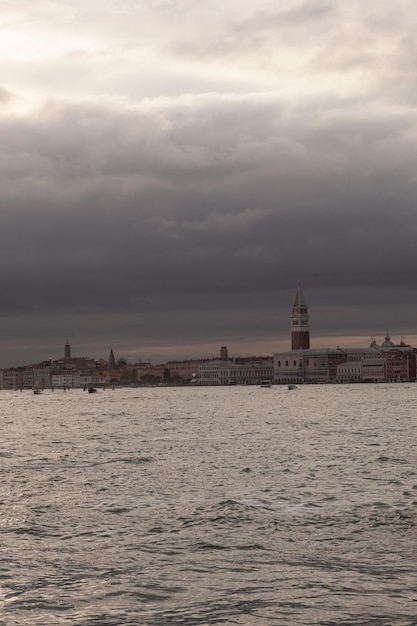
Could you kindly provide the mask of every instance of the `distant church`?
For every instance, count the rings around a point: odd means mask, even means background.
[[[112,370],[116,369],[116,364],[115,357],[113,351],[113,349],[111,348],[108,361],[108,366],[110,370]]]
[[[279,353],[274,353],[273,358],[274,382],[279,384],[286,383],[290,384],[307,382],[312,383],[322,383],[335,382],[339,383],[368,382],[395,382],[416,380],[416,366],[417,350],[405,344],[403,338],[398,346],[392,342],[387,330],[385,341],[379,346],[373,337],[370,347],[364,348],[326,348],[310,349],[310,331],[308,309],[306,301],[299,281],[291,311],[291,350]]]

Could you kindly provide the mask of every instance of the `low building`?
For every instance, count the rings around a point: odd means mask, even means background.
[[[264,379],[273,380],[273,361],[272,357],[253,357],[251,358],[240,358],[224,360],[218,359],[211,361],[200,363],[199,372],[198,371],[199,384],[204,385],[258,385]]]
[[[79,388],[83,388],[91,386],[105,386],[108,382],[107,378],[99,372],[95,370],[85,371],[80,371],[74,372],[73,379],[73,386]]]
[[[23,388],[23,372],[22,368],[10,368],[1,370],[1,388],[4,389],[10,389],[10,390]]]
[[[361,361],[349,361],[344,363],[339,364],[337,368],[337,382],[343,383],[360,382],[362,381],[363,365]]]
[[[199,371],[199,366],[204,361],[200,360],[185,360],[183,361],[169,361],[164,364],[164,369],[168,369],[171,377],[181,377],[184,381],[191,380],[195,374]]]
[[[389,345],[385,342],[381,347],[373,344],[368,348],[338,349],[316,349],[289,351],[282,353],[274,354],[274,382],[279,384],[302,383],[329,383],[336,382],[340,383],[357,382],[390,382],[411,381],[416,379],[416,350],[408,346],[399,346]]]
[[[74,377],[76,374],[71,370],[53,370],[51,373],[51,388],[68,388],[75,387],[74,382]]]
[[[226,366],[227,362],[218,359],[214,359],[200,364],[198,372],[198,376],[199,384],[204,385],[220,385],[220,370]]]
[[[385,353],[386,367],[386,380],[389,382],[393,382],[414,381],[416,378],[416,353],[415,349],[405,349],[400,347],[396,347]]]
[[[339,364],[344,362],[348,359],[346,352],[338,348],[334,349],[320,349],[294,350],[282,353],[276,353],[273,357],[273,378],[275,383],[280,384],[294,384],[306,382],[314,383],[327,382],[336,382],[337,378],[337,368]]]

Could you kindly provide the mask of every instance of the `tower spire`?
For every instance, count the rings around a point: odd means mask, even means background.
[[[292,350],[306,349],[310,349],[309,328],[309,318],[307,304],[301,288],[301,282],[297,281],[297,289],[292,307],[291,320],[291,338]]]

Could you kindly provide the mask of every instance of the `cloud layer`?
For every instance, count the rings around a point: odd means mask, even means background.
[[[271,352],[287,345],[289,310],[297,279],[302,278],[318,337],[393,332],[412,336],[415,331],[416,203],[416,49],[410,16],[417,11],[411,1],[367,6],[360,2],[288,2],[283,9],[251,0],[209,3],[125,0],[118,3],[40,3],[35,12],[22,2],[6,3],[3,17],[0,96],[1,264],[3,339],[3,366],[17,353],[20,359],[59,349],[67,337],[93,351],[107,342],[127,354],[139,353],[143,347],[156,356],[189,356],[225,342],[243,349]]]

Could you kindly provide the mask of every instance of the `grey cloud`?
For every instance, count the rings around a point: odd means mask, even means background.
[[[67,337],[83,352],[93,354],[107,342],[130,357],[149,347],[151,354],[179,356],[213,351],[217,343],[235,344],[237,351],[288,347],[289,311],[297,279],[301,279],[311,308],[312,328],[324,338],[333,334],[372,334],[389,329],[406,334],[413,328],[415,307],[416,230],[415,53],[411,0],[365,4],[357,0],[293,2],[277,7],[267,2],[232,1],[221,7],[193,2],[146,2],[96,3],[61,3],[63,10],[45,0],[35,10],[20,1],[5,4],[5,20],[16,10],[13,27],[28,35],[28,58],[0,60],[4,87],[0,94],[2,104],[0,160],[0,250],[2,299],[0,303],[2,359],[11,358],[14,344],[23,346],[19,357],[40,352],[44,335],[54,357]],[[33,54],[35,41],[45,42],[45,56]],[[45,104],[37,111],[30,107],[30,97]]]
[[[3,103],[10,101],[13,97],[12,94],[8,90],[1,86],[0,87],[0,102],[4,102]]]
[[[291,48],[301,42],[304,44],[316,36],[316,28],[326,28],[339,15],[335,5],[330,5],[319,0],[309,2],[296,3],[283,8],[261,8],[247,12],[238,13],[229,19],[230,21],[222,25],[222,32],[218,33],[218,24],[205,30],[198,39],[193,37],[186,33],[181,39],[171,44],[172,51],[185,56],[212,57],[241,57],[241,60],[255,60],[266,49],[271,53],[275,49],[281,49],[284,43]]]
[[[254,30],[269,31],[285,26],[289,26],[298,29],[311,28],[318,25],[322,28],[323,23],[338,16],[339,12],[337,6],[320,0],[314,0],[307,2],[297,2],[292,5],[288,5],[282,8],[275,8],[271,10],[254,11],[248,18],[240,21],[238,29],[245,32]]]
[[[213,95],[156,100],[136,107],[104,102],[92,104],[51,103],[32,117],[1,118],[0,181],[2,185],[0,247],[2,300],[0,306],[4,318],[14,314],[18,331],[29,322],[42,333],[44,316],[48,316],[52,342],[59,343],[59,336],[76,335],[92,349],[107,337],[126,351],[146,346],[162,355],[164,343],[189,355],[195,342],[212,346],[219,340],[247,346],[251,336],[266,342],[274,338],[287,338],[289,309],[297,279],[302,278],[317,332],[366,330],[370,325],[395,326],[404,334],[411,326],[410,315],[396,313],[392,303],[417,305],[413,290],[416,246],[414,117],[412,111],[353,97],[322,96],[295,102],[274,92],[249,95]],[[29,351],[36,348],[28,337]]]

